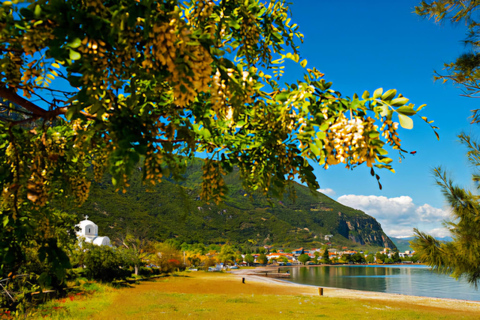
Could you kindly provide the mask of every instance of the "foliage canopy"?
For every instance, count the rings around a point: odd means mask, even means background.
[[[296,177],[314,190],[319,187],[310,162],[328,167],[339,163],[351,168],[365,163],[376,178],[374,167],[392,169],[385,144],[403,152],[397,130],[398,124],[407,129],[414,127],[412,118],[424,106],[416,107],[395,90],[367,92],[348,98],[333,90],[317,69],[306,67],[307,61],[300,58],[298,43],[303,40],[284,0],[274,1],[247,0],[221,1],[86,0],[3,1],[0,7],[0,92],[1,103],[0,130],[0,175],[2,223],[0,253],[2,263],[0,275],[18,270],[24,248],[34,246],[57,248],[55,230],[65,222],[59,216],[50,212],[47,204],[62,199],[80,204],[87,198],[90,185],[86,170],[92,165],[97,179],[108,169],[115,185],[124,191],[133,170],[141,169],[145,184],[153,186],[166,177],[181,178],[186,162],[198,152],[205,154],[202,197],[219,202],[228,190],[222,177],[235,166],[241,170],[245,191],[258,190],[278,197]],[[288,84],[280,84],[286,59],[296,61],[304,71],[304,79]],[[56,260],[62,250],[50,249],[46,259]]]

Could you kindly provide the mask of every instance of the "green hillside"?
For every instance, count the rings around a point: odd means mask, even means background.
[[[187,170],[184,176],[185,180],[179,183],[166,179],[148,192],[141,179],[142,174],[139,170],[133,176],[127,193],[115,192],[108,175],[99,183],[92,182],[89,200],[80,208],[63,207],[68,211],[74,211],[81,220],[86,214],[99,225],[100,234],[114,239],[129,231],[147,233],[150,238],[163,241],[169,238],[175,238],[182,242],[225,243],[249,243],[276,245],[288,247],[307,246],[319,246],[325,243],[324,235],[333,235],[331,242],[335,245],[342,245],[352,247],[396,247],[385,234],[376,220],[362,212],[343,205],[320,193],[312,194],[308,188],[295,183],[296,200],[292,201],[286,194],[283,200],[269,199],[261,195],[246,197],[240,181],[238,171],[235,170],[224,179],[230,189],[225,202],[219,205],[203,202],[199,197],[201,186],[201,161],[196,161]]]
[[[414,239],[413,237],[403,238],[397,238],[391,237],[391,239],[394,243],[400,252],[410,251],[414,250],[410,247],[410,243],[409,242]]]

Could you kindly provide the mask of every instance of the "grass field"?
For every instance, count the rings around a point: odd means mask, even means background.
[[[51,302],[37,312],[34,318],[45,319],[318,319],[456,319],[480,319],[480,312],[473,310],[466,310],[394,301],[375,300],[369,299],[329,297],[327,288],[324,296],[318,296],[318,288],[303,286],[290,286],[249,281],[243,284],[239,278],[228,274],[197,272],[190,272],[162,278],[130,287],[118,289],[100,285],[94,294],[85,296],[77,296]]]

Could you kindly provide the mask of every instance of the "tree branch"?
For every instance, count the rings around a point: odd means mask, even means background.
[[[68,108],[64,107],[58,108],[51,111],[44,110],[35,104],[18,95],[14,89],[3,87],[5,86],[0,86],[0,97],[17,104],[21,106],[31,112],[35,117],[39,117],[47,119],[53,118],[61,114],[65,114]]]

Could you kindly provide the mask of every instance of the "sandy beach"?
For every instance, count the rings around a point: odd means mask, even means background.
[[[379,301],[384,300],[417,305],[428,307],[445,308],[456,310],[466,310],[480,313],[480,301],[459,300],[455,299],[436,298],[377,292],[354,290],[339,288],[323,287],[323,295],[327,297],[332,297],[352,299],[363,300],[375,300]],[[266,286],[290,287],[295,291],[305,295],[319,295],[319,287],[298,284],[274,278],[254,274],[263,270],[268,271],[275,270],[271,268],[258,268],[254,269],[241,269],[228,271],[232,274],[240,279],[245,277],[245,282],[252,282],[261,283]]]

